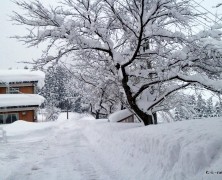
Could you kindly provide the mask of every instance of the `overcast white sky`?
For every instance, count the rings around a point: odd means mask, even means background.
[[[12,25],[12,22],[8,20],[10,19],[8,15],[12,15],[12,11],[18,11],[18,8],[9,0],[0,0],[0,69],[17,68],[22,68],[26,65],[24,64],[18,63],[16,62],[23,61],[31,61],[31,60],[41,56],[41,49],[39,48],[28,48],[20,42],[19,42],[14,39],[9,38],[9,37],[17,34],[21,34],[25,31],[24,27]],[[214,6],[219,3],[221,3],[222,0],[194,0],[209,10],[214,14],[216,13],[216,10],[220,13],[222,14],[222,5],[218,8],[211,8]],[[48,4],[55,4],[55,0],[40,0]],[[202,11],[204,11],[203,8]]]

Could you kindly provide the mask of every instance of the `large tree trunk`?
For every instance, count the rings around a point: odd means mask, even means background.
[[[153,122],[154,124],[158,124],[157,119],[157,113],[153,113]]]
[[[152,116],[153,115],[149,115],[140,110],[137,105],[135,106],[136,105],[132,105],[134,106],[130,105],[134,112],[138,115],[143,122],[145,126],[152,124],[154,124],[153,121],[154,123]],[[130,104],[130,102],[128,103]]]
[[[99,119],[100,112],[99,114],[100,111],[97,111],[93,112],[93,108],[91,103],[90,105],[90,109],[91,115],[92,115],[96,118],[94,119]]]
[[[129,104],[132,109],[139,117],[143,122],[145,126],[152,124],[156,124],[157,123],[157,119],[155,114],[155,112],[153,116],[151,115],[146,114],[146,113],[141,110],[140,109],[136,103],[136,99],[133,98],[131,90],[127,83],[128,81],[128,75],[126,73],[124,68],[122,67],[121,66],[123,76],[122,80],[122,84]],[[154,116],[154,120],[153,118]]]
[[[99,119],[100,118],[100,114],[99,111],[96,111],[95,115],[95,119]]]

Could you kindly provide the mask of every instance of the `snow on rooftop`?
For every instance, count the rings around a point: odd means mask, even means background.
[[[33,71],[25,69],[17,69],[15,70],[0,70],[0,83],[3,82],[3,83],[18,82],[34,81],[38,81],[38,87],[41,88],[44,86],[44,82],[45,76],[44,72],[40,71]]]
[[[117,111],[109,115],[108,120],[109,118],[109,121],[113,122],[117,122],[123,119],[128,117],[133,114],[129,109],[125,109],[123,110]]]
[[[0,109],[1,107],[5,107],[22,106],[27,106],[36,105],[40,106],[44,101],[44,97],[41,96],[36,94],[1,94],[0,97]]]

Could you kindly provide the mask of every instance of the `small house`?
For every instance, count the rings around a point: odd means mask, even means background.
[[[134,113],[132,112],[128,109],[124,109],[124,110],[117,111],[109,115],[108,120],[111,122],[120,122],[131,123],[135,121],[134,118]]]
[[[0,70],[0,124],[4,124],[11,123],[17,120],[23,120],[31,122],[35,122],[37,119],[37,115],[36,113],[39,107],[43,102],[45,98],[35,93],[37,92],[37,88],[41,88],[44,84],[44,78],[45,76],[43,72],[39,71],[33,71],[22,69],[24,70]]]

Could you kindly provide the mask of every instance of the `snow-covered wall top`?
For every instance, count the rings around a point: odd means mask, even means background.
[[[36,105],[40,106],[44,101],[44,97],[41,96],[36,94],[1,94],[0,97],[0,109],[1,107],[5,107],[22,106],[27,106]]]
[[[108,118],[109,120],[109,121],[113,122],[117,122],[123,119],[128,117],[133,114],[129,109],[125,109],[123,110],[117,111],[112,114],[110,114]]]
[[[41,88],[44,86],[44,82],[45,76],[44,72],[40,71],[33,71],[25,69],[18,69],[16,70],[0,70],[0,84],[1,82],[5,83],[16,82],[35,81],[38,81],[38,87]]]

